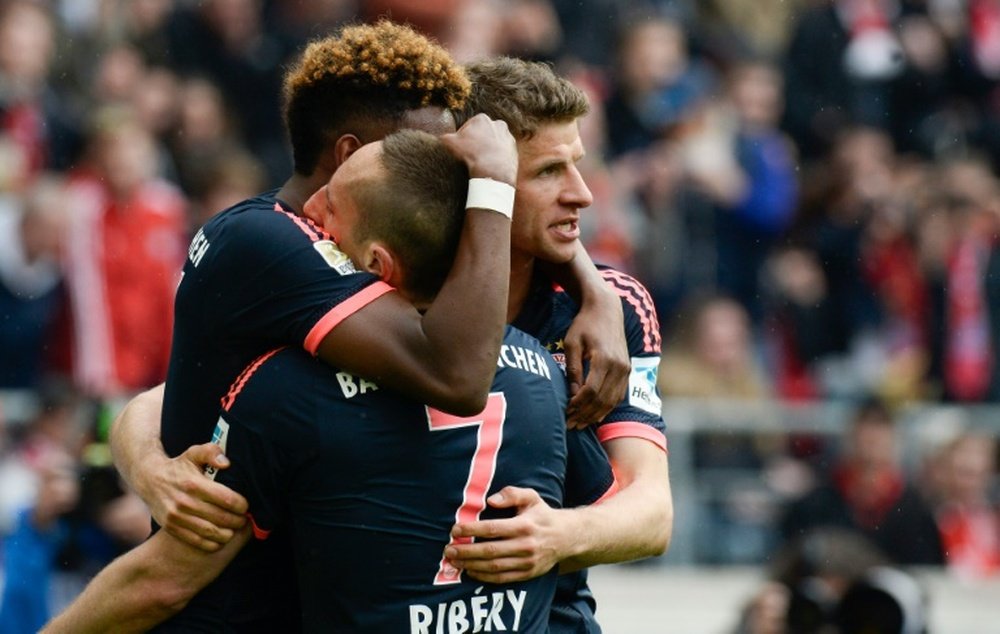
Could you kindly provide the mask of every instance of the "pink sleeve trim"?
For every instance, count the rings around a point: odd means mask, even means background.
[[[659,431],[648,425],[639,422],[631,421],[609,423],[598,427],[597,434],[599,441],[603,443],[620,438],[638,438],[647,440],[651,442],[661,449],[666,451],[667,445],[664,435]]]
[[[620,489],[617,479],[614,479],[608,489],[600,498],[596,500],[593,504],[598,504],[602,502],[616,494]]]
[[[250,522],[254,536],[258,540],[262,541],[267,539],[272,531],[270,530],[266,530],[258,526],[252,514],[248,513],[247,512],[247,516]]]
[[[304,347],[309,353],[315,355],[321,342],[330,331],[345,319],[379,297],[393,290],[393,287],[381,281],[378,281],[363,289],[343,302],[336,305],[315,324],[306,337]]]

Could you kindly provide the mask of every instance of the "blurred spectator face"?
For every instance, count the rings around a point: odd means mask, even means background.
[[[947,500],[961,504],[976,505],[987,499],[990,483],[996,469],[995,460],[996,446],[990,437],[968,435],[960,438],[947,448],[942,464],[943,474],[942,484],[946,487],[945,494]]]
[[[99,132],[94,142],[96,165],[115,196],[126,197],[138,186],[150,178],[154,173],[156,162],[155,144],[150,133],[133,120],[123,120],[111,123]]]
[[[122,45],[111,49],[101,57],[99,63],[94,84],[94,96],[99,102],[106,104],[127,102],[136,94],[146,69],[138,51],[131,47]]]
[[[506,42],[506,54],[529,58],[540,58],[552,53],[560,43],[562,36],[560,24],[551,3],[547,0],[517,0],[505,3],[506,9],[504,30]]]
[[[696,352],[712,369],[721,374],[727,374],[745,368],[749,354],[749,321],[745,310],[738,304],[729,300],[718,300],[709,304],[701,311],[696,325],[697,331]]]
[[[25,214],[22,223],[22,242],[28,262],[40,259],[58,260],[60,256],[64,237],[65,215],[65,200],[61,184],[53,180],[42,178],[35,183],[27,194]]]
[[[49,69],[49,65],[54,49],[54,28],[49,16],[44,9],[34,3],[26,2],[14,2],[4,11],[0,25],[0,70],[7,80],[22,88],[32,87],[44,82]]]
[[[137,116],[144,127],[159,135],[167,133],[172,127],[176,119],[179,105],[177,99],[178,89],[176,76],[170,71],[164,68],[154,68],[144,75],[140,80],[132,100]]]
[[[771,128],[777,124],[783,109],[783,81],[781,75],[774,69],[766,65],[759,64],[744,66],[736,71],[732,82],[731,91],[733,102],[744,124],[750,127]]]
[[[896,471],[898,457],[895,430],[894,425],[880,414],[876,413],[868,413],[855,423],[851,433],[849,457],[853,465],[858,468],[860,472],[873,476],[890,471]]]
[[[838,142],[833,153],[834,166],[846,173],[848,180],[848,194],[862,201],[882,200],[890,195],[893,181],[892,170],[895,155],[892,143],[887,134],[878,130],[866,128],[860,128],[847,132]]]
[[[222,95],[216,86],[205,80],[195,79],[186,81],[181,91],[180,104],[180,139],[185,146],[193,146],[205,143],[211,143],[221,138],[227,130],[225,108]]]
[[[471,0],[462,4],[457,12],[453,14],[449,27],[446,31],[445,45],[457,62],[467,64],[500,54],[504,46],[502,39],[503,25],[503,17],[497,3],[492,0]]]
[[[237,50],[252,45],[260,30],[260,22],[261,8],[259,0],[210,0],[203,5],[203,13],[207,22],[218,35],[229,49]]]
[[[620,80],[628,92],[635,94],[642,94],[667,86],[682,73],[687,63],[687,45],[683,31],[674,23],[663,20],[652,20],[635,25],[625,36],[620,55]]]
[[[579,222],[580,210],[591,205],[593,198],[577,167],[577,162],[583,157],[584,151],[576,121],[544,125],[533,137],[517,141],[519,160],[517,186],[511,240],[512,250],[528,257],[536,257],[548,262],[563,263],[571,261],[575,253],[580,234]]]
[[[128,19],[133,32],[140,34],[155,31],[166,21],[174,7],[174,0],[131,0],[125,4],[125,9],[128,13]]]

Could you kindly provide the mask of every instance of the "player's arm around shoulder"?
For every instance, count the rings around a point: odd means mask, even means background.
[[[167,457],[160,440],[160,421],[164,392],[162,384],[133,398],[116,418],[110,433],[110,442],[115,464],[124,479],[146,503],[157,523],[176,538],[194,547],[213,553],[225,545],[245,523],[246,501],[238,494],[204,477],[203,470],[206,465],[224,469],[229,464],[217,446],[210,444],[194,446],[175,458]]]
[[[510,239],[510,219],[517,168],[517,147],[505,124],[477,114],[457,132],[440,137],[451,152],[466,163],[473,180],[488,179],[511,191],[504,209],[495,210],[484,206],[469,206],[453,266],[440,292],[423,315],[393,292],[384,294],[348,316],[324,336],[317,353],[323,360],[419,399],[436,408],[458,415],[474,415],[484,408],[496,365],[506,317],[509,277]],[[470,205],[488,205],[484,198]]]
[[[208,553],[190,546],[161,531],[142,544],[116,559],[98,574],[69,606],[42,629],[45,634],[96,634],[112,631],[124,634],[144,632],[181,611],[195,594],[211,582],[249,541],[250,529],[244,528],[218,552]]]
[[[569,382],[571,398],[567,411],[567,422],[570,429],[578,429],[602,420],[620,401],[628,381],[629,355],[625,337],[624,316],[619,296],[604,279],[582,245],[578,243],[576,256],[567,264],[558,266],[541,263],[549,275],[567,290],[580,306],[579,310],[564,338],[567,377]],[[589,373],[584,377],[584,359],[589,363]]]

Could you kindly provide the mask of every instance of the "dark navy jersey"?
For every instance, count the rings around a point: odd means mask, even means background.
[[[177,456],[190,446],[210,441],[220,402],[232,382],[253,359],[281,344],[299,347],[314,353],[322,338],[343,319],[391,289],[369,273],[359,273],[324,232],[309,221],[281,207],[273,191],[241,203],[213,217],[193,238],[176,296],[173,338],[161,423],[163,445],[168,455]],[[247,586],[229,596],[208,590],[195,598],[177,621],[179,629],[194,629],[199,613],[211,614],[221,603],[234,601],[247,607],[239,612],[251,623],[256,615],[272,612],[268,602],[282,598],[257,586]],[[245,570],[234,578],[249,579],[269,568],[271,578],[281,578],[279,569],[288,558],[277,553],[275,546],[267,545],[242,552],[232,568]]]
[[[605,419],[595,426],[601,442],[630,437],[645,439],[666,450],[665,429],[657,386],[657,375],[661,351],[661,339],[658,320],[653,303],[646,288],[631,276],[607,267],[598,267],[605,281],[617,291],[622,301],[626,339],[632,365],[627,394]],[[538,338],[557,359],[564,362],[563,339],[580,308],[566,292],[541,279],[536,279],[534,289],[513,325]],[[601,631],[594,617],[595,602],[586,582],[586,570],[560,577],[550,625],[552,634],[581,634]]]
[[[555,571],[528,582],[495,585],[476,582],[449,566],[442,558],[454,522],[511,516],[486,506],[485,498],[508,485],[534,488],[547,503],[558,508],[566,498],[577,504],[593,503],[613,486],[613,475],[595,434],[567,434],[565,427],[565,379],[559,367],[536,340],[508,326],[487,406],[479,416],[461,418],[433,410],[353,375],[328,367],[297,350],[281,350],[253,365],[235,385],[224,403],[216,434],[233,465],[217,475],[219,481],[246,495],[256,534],[269,540],[286,532],[294,546],[305,631],[445,633],[479,631],[546,632],[556,580]],[[587,464],[588,481],[570,482],[565,479],[567,453]]]

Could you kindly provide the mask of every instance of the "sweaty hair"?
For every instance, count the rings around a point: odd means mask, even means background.
[[[403,116],[407,111],[432,106],[455,110],[462,106],[470,91],[470,84],[461,66],[454,62],[446,50],[409,27],[383,20],[375,24],[346,26],[338,34],[310,43],[299,61],[285,73],[283,90],[285,119],[292,144],[295,172],[307,175],[312,173],[326,144],[349,132],[365,137],[365,130],[372,130],[372,138],[361,138],[363,142],[375,141],[384,134],[399,127]]]
[[[472,92],[460,114],[460,123],[481,112],[493,118],[505,121],[514,138],[521,140],[531,138],[543,125],[574,121],[588,112],[589,105],[584,92],[564,78],[560,77],[546,64],[507,57],[500,57],[473,63],[466,69],[473,86]]]
[[[407,290],[423,299],[432,299],[437,293],[451,269],[463,224],[468,183],[468,169],[446,149],[439,139],[427,133],[415,130],[401,130],[386,137],[383,142],[380,160],[387,173],[385,183],[378,179],[365,179],[354,190],[359,207],[370,211],[362,214],[354,237],[360,241],[376,239],[385,243],[399,259],[403,272],[403,283]]]

